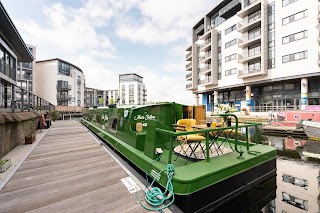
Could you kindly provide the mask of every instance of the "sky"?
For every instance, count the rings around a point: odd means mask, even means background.
[[[172,101],[184,104],[195,104],[196,100],[191,91],[186,91],[186,74],[185,63],[186,49],[192,42],[192,28],[208,10],[214,6],[216,0],[89,0],[0,0],[4,6],[25,43],[36,46],[36,60],[42,60],[54,58],[59,58],[67,61],[82,69],[86,77],[86,86],[99,89],[108,90],[118,89],[118,74],[135,73],[142,76],[147,90],[147,101]]]

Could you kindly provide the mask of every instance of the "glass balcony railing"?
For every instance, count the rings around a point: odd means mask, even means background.
[[[192,83],[186,85],[186,89],[188,89],[192,88]]]
[[[186,67],[186,68],[190,68],[188,67],[192,66],[192,62],[191,62],[187,64]]]
[[[204,78],[206,79],[199,80],[199,85],[202,85],[211,83],[211,78]]]
[[[189,58],[192,54],[192,52],[191,52],[187,54],[186,57],[187,58]]]
[[[244,8],[249,6],[259,0],[244,0]]]

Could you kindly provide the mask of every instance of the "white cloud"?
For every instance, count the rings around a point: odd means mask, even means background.
[[[142,16],[139,22],[133,21],[128,17],[123,19],[117,26],[116,32],[119,37],[135,42],[140,42],[149,45],[160,44],[160,45],[174,42],[181,39],[183,40],[186,36],[191,34],[191,28],[200,16],[207,10],[208,4],[213,3],[208,0],[195,1],[193,0],[174,0],[176,1],[168,0],[144,0],[139,6],[140,11]]]
[[[190,91],[186,91],[185,70],[185,44],[191,43],[191,28],[207,10],[208,6],[213,4],[208,0],[124,0],[86,0],[78,7],[73,7],[58,3],[43,6],[44,20],[20,19],[14,18],[14,22],[26,43],[37,46],[37,60],[52,58],[61,58],[74,64],[82,69],[86,76],[87,86],[102,89],[118,89],[118,75],[123,73],[134,72],[144,77],[144,81],[148,91],[147,100],[152,101],[173,101],[188,104],[193,104],[193,98]],[[116,64],[120,56],[117,56],[117,44],[121,43],[125,45],[125,41],[142,43],[142,45],[153,46],[155,51],[159,48],[167,48],[167,54],[162,65],[156,68],[148,68],[143,59],[135,63],[139,66]],[[131,50],[135,55],[135,50]]]

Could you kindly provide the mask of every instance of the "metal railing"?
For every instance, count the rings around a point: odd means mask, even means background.
[[[0,84],[0,110],[3,111],[7,111],[16,112],[28,110],[49,110],[49,111],[54,109],[54,105],[42,98],[33,94],[33,93],[22,88],[14,85],[6,86]]]

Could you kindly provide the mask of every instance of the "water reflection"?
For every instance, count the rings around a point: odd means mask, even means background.
[[[266,209],[266,207],[260,211],[264,212],[277,212],[281,213],[298,212],[320,212],[319,202],[320,194],[320,142],[310,141],[304,138],[295,138],[290,136],[286,137],[268,136],[264,135],[262,138],[266,144],[276,147],[278,152],[277,167],[277,181],[276,199],[267,206],[269,206],[273,203],[274,210],[269,211],[270,208]]]

